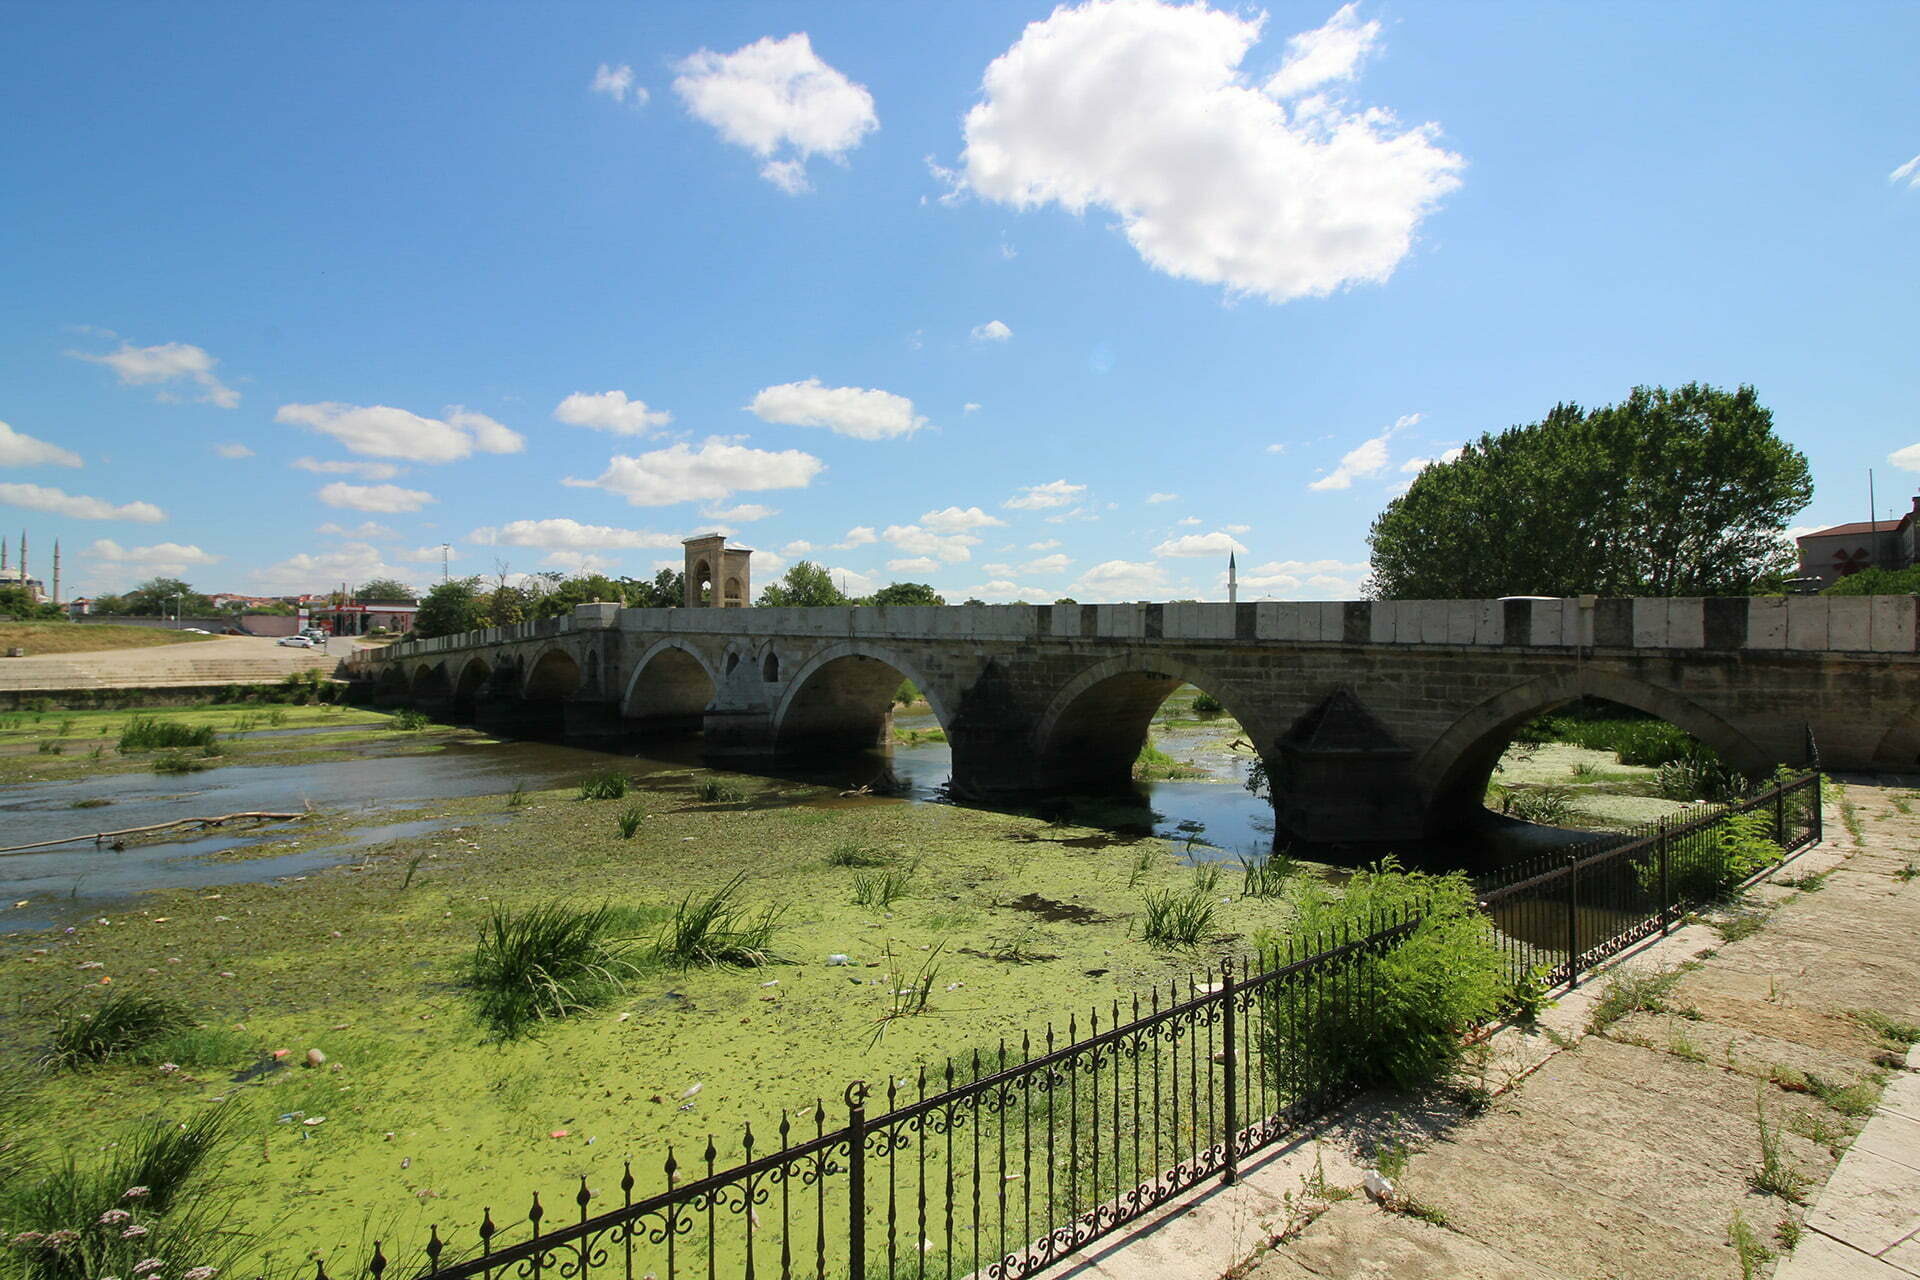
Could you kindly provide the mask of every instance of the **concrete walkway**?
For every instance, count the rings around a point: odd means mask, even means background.
[[[1731,943],[1706,926],[1692,926],[1620,960],[1612,973],[1652,973],[1692,962],[1649,1010],[1630,1013],[1593,1036],[1583,1034],[1606,980],[1596,976],[1546,1014],[1540,1033],[1502,1032],[1481,1068],[1494,1105],[1475,1117],[1446,1099],[1385,1099],[1254,1165],[1240,1187],[1202,1192],[1133,1234],[1089,1254],[1061,1275],[1213,1280],[1225,1275],[1273,1280],[1670,1280],[1744,1275],[1731,1232],[1745,1236],[1750,1275],[1769,1275],[1790,1242],[1796,1249],[1777,1274],[1792,1280],[1920,1274],[1920,1075],[1848,1010],[1871,1009],[1906,1023],[1920,1022],[1920,881],[1904,875],[1908,852],[1920,844],[1920,819],[1898,811],[1920,806],[1905,790],[1850,786],[1865,845],[1853,844],[1837,803],[1828,803],[1828,841],[1780,873],[1791,879],[1830,870],[1813,893],[1766,884],[1751,899],[1768,913],[1760,930]],[[1355,1193],[1373,1154],[1409,1151],[1389,1208]],[[1765,1123],[1780,1169],[1811,1207],[1755,1189]],[[1857,1138],[1877,1079],[1896,1077]]]
[[[199,642],[69,654],[0,659],[0,692],[57,692],[67,690],[200,686],[277,682],[289,674],[315,667],[330,674],[340,659],[352,653],[353,642],[347,638],[333,639],[326,650],[282,647],[269,637],[219,637]]]

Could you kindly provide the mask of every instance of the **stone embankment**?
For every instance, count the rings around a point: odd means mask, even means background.
[[[223,637],[193,644],[0,659],[0,694],[53,697],[59,693],[119,689],[198,687],[277,682],[288,675],[313,668],[331,676],[340,658],[323,650],[279,646],[274,640],[258,637]]]

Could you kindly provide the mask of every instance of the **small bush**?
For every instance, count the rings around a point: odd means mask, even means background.
[[[1669,851],[1668,890],[1676,902],[1706,903],[1719,899],[1731,889],[1782,858],[1782,849],[1770,838],[1773,827],[1771,814],[1757,812],[1742,814],[1727,813],[1705,831],[1693,837],[1672,841]],[[1643,892],[1654,894],[1659,892],[1659,869],[1657,855],[1635,865],[1635,875]]]
[[[1629,970],[1617,973],[1608,979],[1601,996],[1591,1012],[1587,1029],[1589,1034],[1602,1032],[1632,1012],[1658,1012],[1665,1008],[1665,995],[1678,981],[1681,975],[1678,971],[1637,971]]]
[[[889,908],[895,900],[905,895],[912,871],[903,868],[861,873],[856,873],[853,878],[853,900],[855,904],[881,910]]]
[[[1193,946],[1212,934],[1214,924],[1216,903],[1212,894],[1196,886],[1186,889],[1147,890],[1143,899],[1142,934],[1147,942],[1162,946]]]
[[[1763,1094],[1756,1094],[1756,1114],[1761,1160],[1759,1168],[1749,1176],[1749,1185],[1756,1191],[1797,1203],[1801,1201],[1809,1184],[1808,1177],[1788,1161],[1785,1155],[1781,1126],[1770,1124],[1766,1114]]]
[[[393,729],[403,731],[418,731],[427,727],[430,721],[426,714],[416,709],[409,708],[398,711],[391,717],[390,724]]]
[[[579,784],[579,799],[584,800],[604,800],[625,798],[630,786],[630,780],[625,774],[609,769],[591,774]]]
[[[702,801],[708,803],[733,803],[745,800],[745,792],[739,785],[729,781],[718,779],[707,779],[701,783],[698,792]]]
[[[893,695],[892,701],[895,705],[906,706],[920,700],[923,696],[913,681],[904,679]]]
[[[185,1007],[176,1001],[129,990],[109,992],[90,1012],[64,1012],[55,1023],[50,1065],[73,1067],[99,1062],[192,1027],[192,1021]]]
[[[1571,793],[1565,788],[1557,786],[1546,786],[1534,789],[1513,789],[1506,792],[1501,801],[1501,812],[1524,821],[1548,825],[1560,825],[1568,821],[1573,812]]]
[[[1745,776],[1705,746],[1697,746],[1684,756],[1662,764],[1657,768],[1655,786],[1661,797],[1678,800],[1700,800],[1716,803],[1726,803],[1745,797],[1752,789]]]
[[[194,727],[153,717],[134,717],[123,732],[117,744],[118,751],[126,753],[156,749],[206,747],[216,741],[216,730],[210,725]]]
[[[170,751],[156,757],[151,767],[153,773],[165,775],[180,775],[204,770],[210,767],[202,758],[197,758],[178,751]]]
[[[743,871],[711,895],[697,901],[691,893],[683,899],[657,939],[654,951],[661,960],[687,969],[695,965],[758,967],[775,961],[772,945],[783,908],[771,904],[754,917],[735,898],[746,876]]]
[[[475,1001],[477,1014],[501,1039],[516,1039],[543,1021],[594,1008],[617,994],[623,981],[640,971],[628,956],[632,942],[614,937],[612,907],[588,909],[554,902],[516,914],[496,907],[491,913],[462,976]]]
[[[1197,716],[1207,718],[1219,716],[1225,712],[1224,704],[1210,694],[1204,691],[1199,691],[1196,695],[1192,704],[1193,713]]]
[[[631,803],[617,816],[617,825],[622,839],[632,839],[646,816],[641,806]]]

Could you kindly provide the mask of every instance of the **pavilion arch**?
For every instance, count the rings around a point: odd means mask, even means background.
[[[773,714],[776,749],[785,752],[810,743],[853,749],[884,745],[895,694],[903,680],[910,680],[922,691],[943,731],[950,729],[952,721],[943,692],[929,682],[913,664],[889,648],[859,641],[843,641],[827,647],[791,671]]]
[[[492,669],[484,659],[475,656],[470,658],[462,667],[459,675],[453,686],[453,701],[456,714],[472,714],[482,691],[486,688],[492,676]]]
[[[530,667],[522,688],[522,696],[526,701],[557,702],[570,697],[581,688],[583,677],[581,664],[563,648],[551,648],[544,652]]]
[[[1714,749],[1729,765],[1754,776],[1768,771],[1775,762],[1746,735],[1678,693],[1636,680],[1585,670],[1533,680],[1490,698],[1459,719],[1419,756],[1413,767],[1415,785],[1427,799],[1428,827],[1435,831],[1458,825],[1479,810],[1494,767],[1516,731],[1532,719],[1583,697],[1595,697],[1636,709],[1674,725]]]
[[[1245,717],[1260,701],[1206,671],[1167,655],[1132,655],[1107,659],[1088,668],[1062,686],[1036,724],[1033,743],[1042,781],[1050,789],[1089,792],[1122,790],[1131,784],[1133,765],[1147,739],[1152,718],[1169,695],[1187,683],[1215,697],[1238,720],[1263,758],[1275,737],[1265,722]]]
[[[445,663],[423,664],[415,670],[411,685],[411,696],[417,700],[425,698],[444,698],[452,692]]]
[[[639,730],[698,732],[704,713],[715,698],[718,682],[700,653],[680,639],[668,638],[655,642],[636,660],[621,701],[621,716]]]

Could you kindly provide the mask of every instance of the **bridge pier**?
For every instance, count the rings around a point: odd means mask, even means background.
[[[589,698],[568,699],[561,704],[561,726],[564,736],[570,739],[595,740],[609,740],[625,736],[628,728],[622,719],[618,703],[596,696]]]

